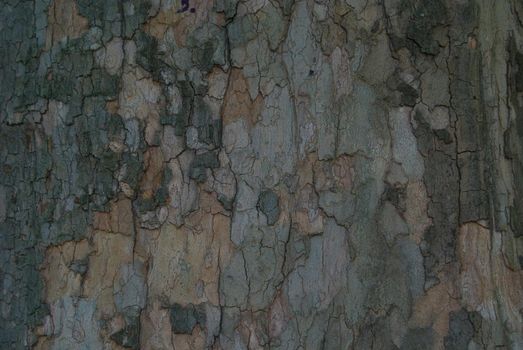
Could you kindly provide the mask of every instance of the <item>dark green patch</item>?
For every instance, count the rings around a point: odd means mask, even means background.
[[[401,349],[404,350],[410,350],[429,349],[433,347],[434,335],[434,331],[430,328],[417,328],[413,329],[409,329],[403,339]]]
[[[264,213],[267,219],[267,225],[274,225],[278,219],[280,214],[279,202],[279,198],[277,194],[271,190],[264,190],[260,195],[258,201],[258,207],[261,212]]]
[[[203,143],[210,146],[212,148],[218,148],[221,146],[222,128],[222,123],[221,118],[213,119],[209,108],[203,100],[203,99],[199,97],[195,99],[195,107],[194,114],[192,120],[192,124],[197,128],[198,134],[198,138],[199,142]]]
[[[434,40],[433,35],[434,28],[445,24],[447,19],[447,10],[442,0],[423,0],[416,8],[414,13],[410,20],[407,30],[407,37],[415,42],[423,53],[435,55],[440,51],[438,43]]]
[[[392,186],[387,184],[386,188],[383,194],[383,200],[391,202],[400,212],[406,212],[406,190],[404,186]]]
[[[469,343],[472,339],[475,333],[475,329],[473,320],[477,323],[481,324],[481,316],[476,313],[469,313],[464,309],[459,309],[461,310],[451,312],[449,319],[449,330],[448,335],[444,339],[445,350],[456,350],[467,349]]]
[[[115,333],[110,336],[111,340],[115,341],[118,344],[126,348],[135,349],[139,349],[140,343],[140,310],[136,307],[128,307],[124,312],[125,325],[122,329]]]
[[[159,56],[159,52],[157,39],[150,35],[142,31],[138,31],[135,35],[135,42],[137,47],[136,62],[147,71],[151,73],[155,79],[159,79],[160,73],[160,69],[163,64]]]
[[[206,173],[206,169],[211,169],[218,168],[220,164],[219,165],[218,152],[216,151],[207,152],[195,155],[192,164],[191,162],[190,174],[189,174],[191,178],[199,182],[204,182],[207,177]]]
[[[419,96],[418,91],[408,84],[404,82],[402,82],[398,85],[397,89],[400,91],[401,95],[401,105],[411,106],[415,105]]]
[[[417,111],[414,116],[416,127],[414,133],[417,139],[418,148],[424,157],[425,171],[424,180],[429,198],[428,213],[432,220],[432,224],[426,231],[424,235],[425,244],[421,245],[426,275],[426,282],[428,286],[438,283],[437,273],[447,264],[455,261],[456,230],[459,222],[459,205],[460,177],[456,161],[455,144],[453,135],[450,143],[448,139],[441,140],[433,131],[421,112]]]
[[[206,319],[205,307],[202,304],[198,305],[189,304],[188,306],[183,306],[179,304],[174,304],[170,310],[170,314],[171,326],[173,333],[178,334],[191,334],[195,326],[198,324],[203,327],[205,327]]]

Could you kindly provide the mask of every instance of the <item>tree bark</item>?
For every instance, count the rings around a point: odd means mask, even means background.
[[[0,9],[0,349],[523,349],[523,2],[516,0],[183,0],[5,0]]]

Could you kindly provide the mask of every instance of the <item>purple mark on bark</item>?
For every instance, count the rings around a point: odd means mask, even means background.
[[[177,10],[177,13],[181,13],[185,12],[189,10],[192,13],[195,13],[195,8],[191,8],[189,9],[189,0],[181,0],[182,2],[182,8]]]

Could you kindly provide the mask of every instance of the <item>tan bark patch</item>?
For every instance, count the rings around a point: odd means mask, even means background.
[[[323,212],[318,207],[318,197],[312,185],[308,184],[298,192],[297,208],[293,213],[293,223],[297,226],[298,232],[305,234],[317,234],[323,232]]]
[[[252,101],[248,90],[248,83],[240,69],[232,69],[229,79],[229,85],[225,97],[222,114],[224,123],[227,124],[241,118],[251,122],[251,125],[255,123],[261,110],[263,100],[259,94],[255,101]]]
[[[109,212],[95,212],[93,216],[93,229],[100,231],[118,233],[131,236],[134,234],[134,221],[131,201],[127,198],[123,198],[111,203],[111,208]]]
[[[131,263],[133,259],[133,238],[128,236],[117,234],[108,233],[100,231],[95,231],[92,239],[93,253],[90,255],[87,275],[84,284],[83,294],[88,297],[97,299],[98,309],[103,311],[106,314],[112,315],[114,306],[113,300],[114,284],[122,265]]]
[[[163,165],[164,167],[163,155],[160,148],[154,147],[149,149],[145,152],[144,161],[146,166],[146,170],[143,178],[141,184],[142,194],[145,199],[149,199],[152,198],[160,186],[163,176]]]
[[[122,88],[119,95],[118,104],[118,114],[126,119],[133,118],[137,118],[141,120],[147,120],[151,114],[158,114],[158,108],[163,101],[161,99],[161,88],[158,83],[151,79],[147,73],[139,68],[132,70],[126,70],[122,76]]]
[[[54,0],[50,6],[48,12],[48,23],[45,49],[48,50],[56,43],[64,39],[72,39],[79,38],[82,34],[88,30],[88,20],[78,14],[77,6],[74,0]]]
[[[106,109],[109,113],[114,114],[116,114],[118,111],[119,107],[118,100],[111,100],[106,103]]]
[[[406,210],[404,214],[404,218],[409,227],[411,236],[418,245],[422,240],[425,230],[430,226],[431,220],[427,215],[428,202],[429,200],[423,182],[409,182],[407,186],[406,206]]]
[[[81,274],[71,270],[71,263],[85,259],[89,253],[88,241],[83,240],[78,242],[70,241],[58,246],[52,246],[47,249],[45,259],[43,263],[42,275],[44,279],[45,291],[45,301],[50,304],[65,296],[79,296],[81,293],[81,284],[82,278]]]
[[[175,2],[160,10],[158,14],[153,18],[144,26],[144,30],[149,34],[160,40],[164,39],[167,31],[172,30],[177,45],[181,47],[186,45],[187,38],[194,29],[200,27],[203,23],[212,22],[221,25],[224,21],[223,16],[212,11],[214,2],[209,0],[195,2],[191,0],[190,6],[195,9],[194,14],[188,11],[183,13],[178,13],[179,6],[180,2]]]
[[[458,254],[460,262],[460,278],[459,283],[464,303],[469,310],[478,311],[485,319],[494,320],[501,319],[511,331],[522,333],[523,318],[521,312],[523,308],[523,273],[519,271],[512,271],[505,265],[501,252],[494,248],[492,243],[500,239],[500,235],[477,223],[467,223],[460,228],[460,234],[458,244]]]
[[[354,176],[354,169],[351,160],[349,156],[343,155],[332,161],[319,161],[314,163],[314,183],[317,190],[332,190],[334,187],[337,190],[347,190],[351,189]]]
[[[230,217],[218,213],[221,209],[221,205],[211,195],[202,193],[200,210],[191,213],[186,219],[185,225],[181,228],[166,224],[161,228],[159,237],[151,249],[151,269],[148,275],[149,295],[156,300],[165,300],[170,303],[197,304],[208,302],[214,305],[219,305],[219,295],[218,290],[220,266],[226,265],[232,253],[232,244],[230,240]]]
[[[110,215],[111,219],[111,232],[119,233],[127,235],[132,236],[134,232],[134,222],[133,215],[132,204],[130,200],[125,198],[126,199],[121,199],[115,202],[111,205],[111,211]]]
[[[409,324],[411,328],[431,327],[434,329],[436,336],[434,349],[443,349],[443,341],[448,332],[449,318],[449,313],[458,310],[460,306],[455,295],[455,290],[451,282],[447,281],[439,284],[427,291],[427,293],[415,302],[411,318]]]
[[[172,349],[174,348],[172,341],[172,334],[169,311],[168,309],[162,308],[159,302],[153,302],[143,313],[141,320],[142,337],[141,338],[141,348],[145,350]]]
[[[290,319],[290,313],[289,306],[285,298],[283,293],[280,293],[275,299],[269,309],[268,318],[269,331],[269,335],[271,339],[279,337],[285,329],[287,324]]]
[[[173,334],[173,340],[174,348],[178,350],[178,349],[182,350],[203,349],[205,348],[205,339],[206,335],[204,330],[203,330],[197,325],[193,330],[192,334],[188,335],[189,334]]]
[[[463,225],[460,229],[458,248],[458,252],[460,264],[460,278],[459,283],[463,300],[468,307],[473,310],[478,311],[487,319],[495,319],[494,290],[491,267],[491,254],[490,231],[476,223],[470,223]]]

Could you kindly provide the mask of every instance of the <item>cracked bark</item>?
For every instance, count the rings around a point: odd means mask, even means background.
[[[523,347],[523,59],[523,6],[520,1],[450,0],[245,1],[225,0],[180,3],[169,0],[7,0],[0,10],[0,102],[0,282],[0,347],[8,349],[262,349],[518,349]]]

